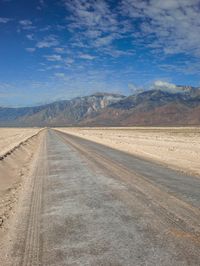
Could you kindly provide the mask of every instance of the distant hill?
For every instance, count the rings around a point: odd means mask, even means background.
[[[117,102],[123,99],[125,96],[120,95],[116,94],[102,93],[97,93],[90,96],[82,97],[78,97],[71,100],[60,101],[49,104],[44,105],[35,107],[15,108],[6,108],[0,107],[0,126],[53,126],[72,125],[76,125],[87,117],[99,112],[100,110],[105,108],[109,105]]]
[[[150,126],[157,125],[200,125],[200,90],[196,90],[191,92],[179,93],[170,93],[166,91],[156,90],[150,90],[134,95],[132,95],[123,99],[116,103],[110,105],[105,109],[101,110],[95,117],[89,118],[81,123],[83,125],[108,125],[112,126],[117,125],[125,126],[138,125],[146,125]]]
[[[123,126],[146,125],[150,126],[157,125],[164,126],[177,125],[200,125],[200,89],[191,87],[181,86],[177,86],[174,91],[162,90],[155,89],[136,93],[130,96],[126,97],[122,95],[115,94],[99,93],[89,96],[75,98],[71,100],[55,102],[53,103],[37,107],[15,108],[0,108],[0,126]]]

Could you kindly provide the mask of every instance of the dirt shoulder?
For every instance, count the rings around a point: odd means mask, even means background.
[[[36,134],[42,129],[39,128],[0,128],[0,156],[1,156],[8,152],[19,145],[19,144],[23,142],[27,139]]]
[[[148,159],[153,160],[192,175],[200,176],[199,159],[200,161],[200,128],[198,127],[148,127],[129,127],[125,128],[58,128],[58,130],[74,135],[123,151]]]
[[[17,203],[23,190],[24,183],[28,179],[34,159],[37,155],[37,151],[39,147],[39,144],[44,133],[40,131],[35,132],[34,129],[30,137],[19,143],[15,146],[11,150],[7,152],[6,156],[1,157],[0,164],[0,249],[4,245],[3,240],[8,230],[9,225],[16,210]]]

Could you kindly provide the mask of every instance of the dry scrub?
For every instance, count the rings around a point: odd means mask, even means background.
[[[59,128],[58,130],[106,145],[110,147],[149,159],[157,161],[166,165],[191,174],[200,175],[200,169],[199,165],[200,157],[200,128],[196,127],[164,128],[142,127],[133,127],[131,128]]]

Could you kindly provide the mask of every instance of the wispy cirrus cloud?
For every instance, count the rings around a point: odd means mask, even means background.
[[[100,37],[95,40],[94,41],[94,46],[97,47],[102,47],[107,46],[111,44],[112,44],[113,40],[115,40],[117,38],[118,34],[114,33],[110,34],[102,37]]]
[[[133,31],[133,38],[141,38],[149,48],[155,49],[162,52],[166,55],[181,53],[191,54],[200,57],[200,24],[199,15],[200,9],[199,0],[170,0],[166,1],[158,0],[151,0],[149,1],[145,0],[141,1],[133,0],[122,0],[121,13],[127,16],[134,21],[137,21],[139,27],[137,32]]]
[[[95,58],[96,57],[89,54],[81,54],[80,53],[79,58],[89,60],[94,60]]]
[[[11,0],[14,2],[1,5],[5,8],[4,17],[0,17],[1,30],[4,41],[8,36],[8,31],[12,32],[12,44],[9,39],[0,43],[0,48],[8,52],[3,58],[1,68],[3,72],[2,77],[9,80],[10,69],[6,69],[3,63],[9,56],[16,68],[15,84],[18,77],[18,67],[21,74],[27,71],[27,73],[39,80],[50,80],[48,90],[58,83],[64,88],[71,88],[70,95],[84,93],[84,88],[88,93],[94,90],[109,90],[122,87],[131,90],[136,90],[144,85],[150,87],[153,81],[162,81],[155,86],[169,86],[161,82],[183,84],[188,83],[199,84],[200,62],[200,21],[199,17],[200,9],[200,0],[116,0],[67,0],[51,1],[43,0],[31,1],[31,9],[28,1]],[[21,66],[17,60],[11,58],[12,52],[19,48],[20,38],[23,49],[19,50],[26,59],[20,62]],[[40,82],[37,88],[45,86]],[[8,8],[12,11],[9,15]],[[20,84],[19,88],[25,87]],[[23,78],[28,78],[25,74]]]
[[[28,20],[20,20],[19,23],[20,25],[25,26],[31,26],[32,25],[32,21]]]
[[[65,78],[65,73],[61,72],[57,72],[53,75],[59,78]]]
[[[66,66],[70,66],[76,61],[72,58],[67,58],[64,62]]]
[[[117,26],[118,22],[114,13],[112,12],[111,11],[107,2],[103,0],[99,1],[92,0],[86,1],[88,2],[81,0],[69,0],[65,1],[65,7],[66,7],[69,12],[70,10],[71,15],[69,19],[71,23],[71,29],[81,29],[83,28],[91,34],[92,31],[96,33],[99,32],[99,34],[106,32],[109,30],[109,32],[114,32],[117,30]]]
[[[55,37],[57,36],[51,35],[44,37],[43,40],[37,42],[36,45],[37,48],[45,48],[54,47],[58,45],[59,45],[59,40]]]
[[[0,23],[6,24],[7,23],[13,20],[10,18],[4,17],[0,17]]]
[[[23,20],[20,20],[19,23],[20,27],[24,30],[32,30],[36,28],[33,24],[31,20],[27,19]]]
[[[27,39],[33,41],[34,39],[34,34],[27,34],[26,37]]]
[[[61,54],[65,53],[65,49],[62,47],[55,47],[54,50],[56,53],[60,53]]]
[[[49,55],[43,56],[49,61],[55,62],[62,61],[62,59],[61,55],[55,54],[51,54],[53,55]]]
[[[118,39],[122,38],[124,31],[122,28],[123,23],[118,20],[118,15],[115,10],[111,10],[111,8],[108,1],[100,0],[102,1],[88,0],[90,1],[76,0],[74,1],[70,0],[65,1],[66,10],[71,14],[67,19],[68,27],[73,34],[72,40],[75,46],[85,48],[91,49],[92,47],[96,49],[100,49],[103,47],[112,46],[114,41]],[[113,45],[113,51],[115,48]]]

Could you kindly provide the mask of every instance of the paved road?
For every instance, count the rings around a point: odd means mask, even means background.
[[[100,265],[104,266],[135,265],[200,265],[200,179],[184,175],[174,171],[155,164],[92,142],[49,129],[43,139],[37,163],[21,204],[7,259],[9,265],[31,266],[42,265],[49,266],[54,265],[58,266],[67,265]]]

